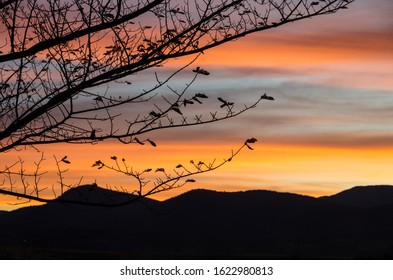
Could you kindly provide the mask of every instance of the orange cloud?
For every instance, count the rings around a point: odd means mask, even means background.
[[[201,57],[198,63],[214,65],[218,64],[222,65],[251,66],[259,65],[270,66],[301,66],[320,65],[326,63],[363,60],[382,60],[393,57],[391,49],[393,42],[393,30],[384,30],[376,32],[359,31],[335,33],[314,33],[310,34],[286,32],[280,32],[279,29],[263,33],[250,35],[250,36],[208,51],[205,56]]]
[[[341,148],[315,146],[272,145],[261,142],[254,146],[254,151],[245,150],[230,163],[215,171],[210,173],[194,176],[197,182],[180,189],[162,193],[152,198],[165,199],[194,188],[204,188],[225,191],[238,191],[250,189],[266,189],[290,192],[316,196],[332,194],[358,184],[374,184],[390,182],[391,176],[390,167],[393,163],[393,148],[381,149],[359,147]],[[47,151],[48,162],[42,167],[49,172],[42,181],[42,187],[50,188],[42,194],[49,197],[53,196],[51,187],[58,179],[53,163],[50,159],[50,152],[56,153],[58,158],[67,154],[72,164],[68,166],[70,170],[65,176],[65,183],[75,184],[83,177],[82,183],[91,183],[95,181],[102,186],[122,187],[130,190],[135,184],[132,179],[119,173],[91,168],[92,163],[98,159],[111,163],[110,157],[114,155],[125,157],[130,165],[137,170],[162,167],[169,171],[173,169],[177,164],[181,163],[191,168],[189,160],[210,162],[215,160],[219,161],[230,156],[230,149],[237,147],[239,143],[203,145],[173,144],[161,143],[159,147],[155,148],[135,146],[125,146],[108,143],[95,146],[74,146],[72,150],[68,146],[60,145]],[[26,169],[30,168],[27,163],[33,163],[38,154],[25,152],[24,157]],[[6,202],[19,202],[2,197],[0,209],[8,208]],[[55,186],[57,193],[59,188]]]
[[[213,70],[211,75],[203,79],[195,90],[208,89],[213,103],[220,94],[226,94],[238,102],[267,91],[276,98],[276,102],[261,105],[246,115],[219,125],[186,130],[170,130],[148,135],[158,143],[157,149],[149,146],[126,146],[108,142],[97,145],[56,145],[44,147],[46,159],[43,168],[49,171],[42,183],[47,189],[43,195],[52,196],[52,184],[58,189],[58,177],[52,154],[60,158],[66,155],[72,163],[64,177],[67,184],[77,184],[82,177],[82,183],[96,182],[100,185],[120,186],[130,189],[135,185],[135,181],[121,174],[90,167],[98,159],[111,163],[111,156],[125,157],[130,165],[137,170],[162,167],[170,170],[180,163],[188,164],[190,160],[207,162],[228,157],[231,148],[237,148],[246,137],[261,137],[254,151],[245,151],[229,164],[214,172],[195,177],[198,182],[184,188],[161,194],[155,198],[164,199],[193,188],[205,188],[229,191],[252,189],[267,189],[292,192],[316,196],[332,194],[355,185],[385,184],[390,182],[393,153],[393,136],[390,122],[392,115],[391,104],[393,44],[393,31],[390,24],[392,1],[354,1],[359,4],[344,14],[333,15],[280,29],[255,34],[206,52],[195,64]],[[31,170],[40,155],[31,149],[19,153],[25,161],[25,168]],[[13,163],[19,154],[12,151],[2,156],[2,164]],[[191,59],[173,60],[163,71],[173,71],[168,67],[183,65]],[[146,76],[140,74],[133,85],[146,82]],[[201,106],[194,109],[196,113],[211,109]],[[7,198],[0,196],[2,207],[6,207]],[[116,95],[127,89],[111,88]],[[371,15],[378,7],[381,12]],[[181,80],[183,86],[189,81]]]

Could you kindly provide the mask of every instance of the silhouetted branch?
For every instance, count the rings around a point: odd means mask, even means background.
[[[113,113],[113,109],[131,105],[140,107],[141,103],[151,104],[156,102],[157,90],[167,83],[172,76],[162,82],[156,77],[157,85],[148,90],[120,98],[96,90],[98,86],[115,81],[123,82],[122,78],[156,67],[173,58],[199,54],[208,49],[249,34],[318,15],[335,12],[348,6],[353,0],[334,0],[318,1],[296,0],[275,2],[271,1],[161,1],[107,1],[103,3],[96,1],[54,1],[47,4],[30,1],[3,1],[0,7],[0,33],[5,39],[5,45],[0,46],[0,119],[0,153],[19,146],[69,142],[88,143],[108,139],[117,139],[124,143],[136,143],[125,139],[145,133],[150,125],[165,118],[170,121],[169,111],[182,115],[183,111],[176,106],[180,100],[175,100],[160,112],[155,112],[164,118],[145,115],[137,119],[137,123],[145,121],[144,129],[131,129],[123,130],[122,115]],[[194,69],[196,75],[209,75],[207,70],[198,67]],[[205,123],[200,116],[195,116],[193,125]],[[127,118],[126,122],[131,126],[135,118]],[[187,126],[185,121],[172,127]],[[189,104],[192,100],[185,98],[182,104]],[[230,103],[221,105],[231,110]],[[104,129],[109,122],[110,130]],[[159,124],[152,129],[159,129]],[[126,85],[132,87],[132,83]]]
[[[218,97],[219,105],[214,109],[192,113],[192,109],[201,104],[214,104],[208,93],[192,92],[191,87],[199,78],[207,79],[211,77],[210,69],[199,66],[190,69],[191,65],[204,51],[255,32],[266,30],[297,21],[346,9],[354,0],[281,0],[237,1],[227,0],[138,0],[134,1],[118,0],[99,1],[93,0],[51,0],[47,1],[27,0],[23,1],[5,0],[0,2],[0,153],[15,149],[55,143],[95,143],[113,138],[124,144],[157,145],[156,140],[148,136],[148,132],[214,123],[233,118],[255,107],[263,100],[274,100],[265,94],[248,105],[239,105],[225,96]],[[120,162],[110,169],[133,177],[139,183],[135,191],[138,198],[191,183],[185,179],[189,176],[215,170],[238,153],[234,152],[230,158],[219,164],[194,163],[190,166],[174,170],[172,174],[160,169],[155,170],[164,176],[146,191],[146,182],[142,178],[147,171],[138,173]],[[0,193],[43,202],[51,201],[39,197],[44,189],[40,187],[41,165],[44,160],[43,155],[37,163],[33,172],[27,172],[22,158],[0,171],[2,177]],[[190,62],[165,77],[158,69],[171,60],[191,55]],[[59,160],[55,157],[61,195],[70,185],[65,184],[63,175],[68,169],[61,167],[71,163],[65,156]],[[169,83],[181,71],[191,74],[190,82],[182,88],[176,88]],[[152,78],[153,83],[142,88],[135,86],[141,74],[153,69]],[[112,88],[120,84],[127,92],[122,95],[114,95]],[[246,142],[242,147],[253,148]]]
[[[161,167],[157,168],[148,168],[141,171],[134,170],[131,166],[128,165],[125,158],[120,159],[116,156],[112,156],[111,159],[114,163],[114,165],[108,164],[98,159],[92,166],[101,169],[105,168],[124,175],[131,178],[136,181],[136,186],[129,190],[122,189],[122,191],[141,198],[150,196],[161,192],[180,188],[187,184],[197,182],[190,177],[213,171],[223,166],[229,162],[241,152],[246,147],[252,150],[251,145],[258,141],[254,137],[246,140],[242,146],[235,151],[232,150],[231,155],[219,162],[214,161],[207,163],[200,161],[196,162],[191,159],[189,166],[182,164],[178,164],[172,171],[168,171]],[[147,179],[146,176],[151,173],[158,174],[162,174],[153,180],[151,179]],[[113,206],[123,205],[130,202],[124,202],[126,203],[117,204]]]
[[[39,197],[41,192],[43,192],[46,188],[39,186],[41,177],[47,173],[47,171],[40,171],[42,164],[45,160],[44,154],[42,152],[41,156],[37,162],[34,162],[35,166],[34,171],[30,173],[25,170],[24,161],[22,158],[18,158],[18,161],[9,166],[5,166],[0,172],[0,176],[4,177],[3,182],[0,186],[8,185],[8,190],[4,189],[4,187],[0,187],[0,193],[7,194],[12,193],[15,195],[12,195],[20,198],[24,196],[28,196]],[[22,191],[19,191],[19,184],[22,188]]]
[[[130,195],[127,200],[121,202],[105,203],[77,199],[58,198],[54,191],[55,198],[44,198],[38,194],[45,189],[38,189],[38,183],[35,187],[33,192],[27,193],[28,187],[24,188],[24,192],[19,192],[13,189],[9,190],[0,188],[0,194],[11,196],[20,199],[25,199],[24,203],[31,201],[47,203],[65,203],[94,206],[111,207],[117,207],[129,204],[154,194],[182,187],[187,184],[197,182],[191,177],[213,171],[232,161],[245,147],[252,149],[250,145],[257,141],[254,137],[246,140],[242,146],[234,151],[232,150],[230,155],[219,162],[214,161],[207,163],[201,161],[197,162],[191,160],[189,166],[183,164],[179,164],[168,173],[164,168],[148,168],[141,171],[137,171],[127,164],[123,157],[120,161],[117,156],[112,156],[111,159],[114,163],[114,165],[107,164],[100,160],[98,160],[91,166],[100,169],[105,168],[132,178],[137,182],[136,187],[130,190],[122,187],[121,192]],[[65,185],[63,181],[63,173],[68,171],[60,167],[60,163],[71,164],[65,155],[60,161],[55,158],[57,166],[58,174],[60,179],[59,183],[61,187],[61,196],[65,186],[71,189],[74,187]],[[152,182],[144,176],[151,173],[160,174],[163,176],[157,176]],[[27,174],[25,175],[34,177],[44,175],[37,171],[33,174]],[[43,156],[37,164],[37,170],[43,159],[44,159]],[[21,173],[14,173],[8,172],[9,176],[15,174],[20,175]]]

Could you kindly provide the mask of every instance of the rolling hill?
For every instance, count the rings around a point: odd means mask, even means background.
[[[393,204],[393,187],[389,185],[378,185],[376,186],[360,186],[354,187],[348,190],[343,191],[334,195],[326,197],[322,197],[322,199],[329,201],[347,205],[363,207],[373,207],[386,205]]]
[[[5,258],[94,259],[123,258],[166,259],[170,258],[213,259],[217,258],[300,259],[314,259],[393,258],[393,225],[391,221],[393,206],[390,199],[385,197],[378,202],[375,198],[381,195],[388,196],[393,187],[356,187],[348,191],[328,197],[318,198],[293,194],[259,190],[242,192],[220,192],[205,190],[194,190],[162,202],[148,199],[118,207],[96,207],[63,203],[51,203],[41,206],[23,208],[0,215],[0,255]],[[104,190],[96,186],[81,186],[65,193],[59,200],[75,199],[97,202],[123,201],[129,199],[116,192]],[[363,194],[365,189],[370,199],[368,204]]]

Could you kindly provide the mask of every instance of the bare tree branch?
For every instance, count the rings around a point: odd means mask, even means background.
[[[201,104],[212,104],[208,93],[194,92],[191,87],[197,80],[210,78],[210,70],[197,66],[191,69],[191,64],[205,51],[255,32],[263,31],[293,22],[346,9],[354,0],[322,0],[318,1],[302,0],[235,0],[139,0],[135,1],[117,0],[100,1],[92,0],[50,0],[46,1],[32,0],[0,0],[0,153],[27,146],[33,147],[52,143],[94,143],[114,138],[124,144],[147,144],[156,146],[156,142],[148,137],[149,132],[171,128],[179,128],[218,122],[235,117],[255,107],[263,100],[274,99],[266,94],[247,105],[239,105],[220,96],[218,107],[194,114],[192,110]],[[36,166],[36,170],[29,173],[25,171],[22,159],[0,171],[4,178],[2,193],[30,199],[37,198],[42,190],[39,186],[39,176],[42,159]],[[148,194],[176,187],[186,173],[174,173],[178,176],[163,178]],[[166,62],[190,55],[190,63],[168,75],[159,70]],[[181,71],[191,74],[190,82],[182,88],[174,87],[170,82]],[[142,88],[134,85],[144,73],[151,73],[153,83]],[[61,195],[65,185],[62,175],[66,170],[60,166],[65,161],[56,159]],[[119,85],[128,91],[121,96],[114,94],[112,88]],[[16,174],[21,187],[25,191],[16,191]],[[144,185],[140,185],[139,191],[141,196]],[[216,168],[205,166],[209,172]],[[32,183],[26,178],[34,178]],[[121,170],[118,165],[115,170]]]
[[[112,156],[110,160],[114,161],[115,165],[109,165],[98,159],[92,166],[101,169],[105,168],[132,178],[136,181],[136,185],[133,189],[129,190],[123,188],[122,193],[130,195],[126,201],[115,203],[98,203],[85,200],[64,199],[63,197],[50,199],[41,197],[38,192],[43,191],[37,188],[35,193],[20,192],[12,190],[0,189],[0,194],[7,195],[31,201],[58,203],[67,203],[94,206],[113,207],[123,206],[152,195],[158,193],[182,187],[187,184],[196,182],[190,177],[213,171],[232,161],[245,147],[252,149],[251,145],[257,141],[254,137],[246,140],[240,148],[231,152],[230,156],[217,163],[215,160],[209,163],[190,161],[190,168],[182,164],[178,164],[171,173],[162,168],[156,168],[155,170],[148,168],[142,171],[136,171],[126,163],[126,159],[119,160],[116,156]],[[61,162],[68,164],[67,156],[60,160],[56,159],[60,182],[62,188],[61,193],[62,195],[64,186],[62,174],[68,170],[62,170],[59,164]],[[152,172],[163,174],[155,179],[153,183],[145,178],[145,175]],[[70,190],[73,186],[67,186]],[[35,176],[39,173],[31,175]]]

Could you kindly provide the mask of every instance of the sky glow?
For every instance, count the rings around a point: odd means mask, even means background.
[[[125,157],[129,163],[139,169],[164,167],[170,169],[181,163],[187,164],[191,159],[209,161],[224,159],[248,138],[255,137],[259,140],[252,151],[245,150],[234,161],[214,172],[196,177],[197,182],[181,189],[163,193],[153,198],[165,199],[194,188],[204,188],[225,191],[264,189],[318,196],[333,194],[356,185],[393,184],[391,168],[393,161],[393,18],[393,2],[389,0],[356,0],[350,8],[333,15],[322,16],[252,35],[208,51],[191,66],[174,78],[173,85],[182,89],[192,75],[191,70],[196,65],[208,70],[212,75],[197,80],[191,90],[208,94],[213,107],[218,105],[217,97],[221,96],[238,104],[250,104],[265,92],[274,97],[275,102],[263,102],[256,108],[236,118],[219,123],[192,128],[166,130],[146,135],[157,143],[158,147],[132,145],[126,146],[112,142],[81,146],[68,144],[37,147],[45,153],[46,161],[44,167],[48,172],[44,181],[48,186],[47,196],[52,196],[51,187],[57,179],[53,156],[60,158],[66,154],[72,163],[66,177],[69,183],[76,183],[83,177],[82,183],[91,183],[95,181],[102,186],[132,187],[133,182],[119,174],[98,171],[90,166],[97,159],[109,162],[111,156]],[[5,160],[10,160],[22,154],[27,166],[33,166],[40,154],[32,149],[5,153]],[[170,62],[159,70],[164,76],[190,59]],[[136,86],[142,86],[152,77],[144,74],[136,77]],[[0,196],[0,209],[12,209],[19,206],[10,206],[6,197]],[[120,95],[129,89],[115,85],[109,89],[113,95]]]

